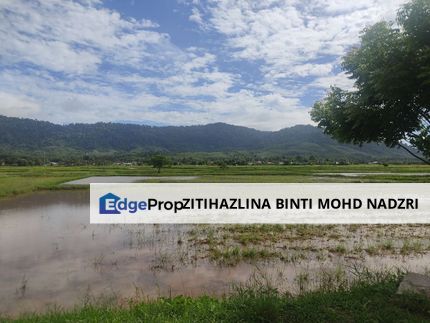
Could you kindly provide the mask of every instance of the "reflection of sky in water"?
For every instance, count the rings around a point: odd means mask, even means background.
[[[183,294],[190,295],[227,293],[232,282],[244,282],[257,270],[282,281],[276,285],[292,288],[295,275],[302,270],[317,272],[323,266],[337,266],[346,260],[339,258],[329,258],[322,264],[314,260],[305,260],[299,264],[289,263],[273,263],[266,265],[241,264],[235,267],[220,267],[198,258],[197,264],[183,266],[176,264],[174,270],[153,270],[154,261],[163,255],[194,254],[195,250],[187,250],[185,233],[190,227],[185,225],[89,225],[89,191],[53,191],[38,193],[1,201],[0,206],[0,312],[13,313],[46,309],[47,305],[55,303],[64,306],[71,306],[81,303],[86,295],[97,297],[116,294],[125,297],[135,296],[138,289],[140,295],[153,296]],[[386,266],[406,266],[406,260],[409,268],[422,268],[430,261],[428,256],[405,259],[388,257],[368,259],[367,263],[373,267]],[[25,293],[20,289],[25,282]],[[178,240],[185,242],[178,245]]]

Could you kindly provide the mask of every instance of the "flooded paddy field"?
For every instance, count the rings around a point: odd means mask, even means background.
[[[89,185],[92,183],[137,183],[147,181],[159,181],[161,182],[166,181],[170,182],[181,181],[188,181],[198,179],[198,176],[92,176],[88,177],[63,183],[63,185]]]
[[[395,172],[339,172],[337,173],[319,173],[319,175],[324,176],[335,176],[352,177],[356,177],[377,176],[407,176],[411,177],[416,176],[426,176],[426,177],[430,176],[430,173],[409,173],[403,172],[405,173]]]
[[[315,226],[307,225],[215,225],[89,225],[89,192],[84,190],[39,192],[3,200],[0,205],[0,313],[11,315],[32,311],[42,312],[55,306],[68,308],[94,301],[119,303],[128,298],[150,298],[180,294],[194,296],[205,294],[222,295],[230,292],[232,284],[246,283],[253,279],[268,279],[285,291],[296,293],[326,284],[339,284],[354,277],[354,273],[364,268],[372,270],[409,270],[426,273],[430,270],[430,225],[335,225]]]
[[[177,165],[163,169],[159,174],[155,168],[146,165],[126,166],[109,165],[103,166],[88,165],[84,166],[30,166],[26,167],[0,166],[0,198],[6,198],[17,195],[43,190],[49,190],[81,188],[87,186],[91,182],[166,182],[217,182],[246,183],[250,182],[261,183],[281,183],[376,182],[388,183],[393,182],[430,182],[430,175],[429,166],[425,165],[362,165],[253,165],[231,166],[224,168],[214,165]]]

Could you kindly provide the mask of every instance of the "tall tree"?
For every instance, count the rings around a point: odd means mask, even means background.
[[[170,160],[167,156],[156,154],[158,155],[155,155],[151,156],[150,163],[153,167],[157,169],[157,173],[160,173],[161,169],[162,168],[170,164]]]
[[[430,154],[430,0],[412,0],[400,9],[395,23],[381,22],[363,30],[359,46],[352,49],[343,59],[342,67],[350,77],[356,81],[353,91],[332,87],[326,97],[315,104],[311,112],[311,117],[327,133],[340,141],[361,144],[365,142],[381,142],[391,147],[400,146],[416,157],[429,164]],[[414,152],[415,149],[421,152],[424,157]]]

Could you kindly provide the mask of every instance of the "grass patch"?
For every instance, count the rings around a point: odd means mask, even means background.
[[[260,284],[249,286],[238,286],[230,296],[219,298],[204,296],[194,298],[181,296],[172,298],[161,298],[156,300],[140,302],[132,301],[123,306],[89,305],[69,311],[55,310],[42,315],[33,314],[25,315],[18,318],[13,322],[188,322],[369,322],[424,322],[430,320],[430,300],[416,294],[402,295],[397,295],[396,290],[401,276],[394,274],[372,274],[355,282],[348,286],[337,286],[331,290],[323,289],[312,292],[307,292],[296,297],[292,297],[289,293],[284,293],[267,284]],[[13,321],[3,318],[4,322]]]
[[[334,253],[341,254],[342,254],[342,255],[347,253],[347,249],[345,245],[339,244],[334,247],[335,248],[331,248],[328,250]]]
[[[280,258],[280,253],[273,251],[265,249],[249,248],[241,248],[236,246],[223,249],[221,248],[211,248],[209,251],[209,258],[214,261],[221,265],[232,266],[236,265],[243,261],[249,262]]]
[[[227,168],[221,168],[217,166],[195,166],[189,165],[173,166],[162,170],[161,174],[158,174],[156,169],[149,166],[123,166],[112,165],[108,166],[34,166],[30,167],[0,166],[0,198],[39,190],[54,189],[66,189],[58,184],[73,180],[93,176],[200,176],[191,182],[228,182],[232,183],[239,182],[295,183],[330,182],[430,182],[430,176],[399,176],[394,173],[428,173],[430,169],[427,165],[393,165],[386,167],[379,165],[263,165],[241,166],[231,166]],[[394,174],[349,177],[337,176],[336,173],[345,173],[347,172],[369,173],[381,172]],[[326,175],[322,176],[321,173],[332,173],[335,175]]]
[[[369,245],[365,250],[370,256],[374,256],[386,254],[399,254],[404,256],[408,255],[419,254],[426,252],[430,248],[426,248],[424,242],[417,239],[412,240],[406,239],[401,242],[401,246],[395,247],[395,244],[393,240],[388,240],[384,242],[377,244],[373,245]]]
[[[323,260],[334,255],[345,258],[359,258],[366,254],[370,256],[409,255],[427,253],[430,249],[428,238],[430,225],[362,225],[353,227],[346,225],[309,225],[253,224],[251,225],[220,225],[208,226],[202,225],[194,226],[188,233],[187,244],[198,251],[201,258],[207,258],[221,265],[235,265],[241,260],[265,260],[270,259],[293,263],[300,262],[305,259],[312,259]],[[249,256],[243,257],[241,252],[251,250]],[[366,245],[362,243],[364,238],[366,241]],[[259,250],[253,254],[253,250]]]
[[[401,246],[400,253],[403,255],[407,255],[413,253],[420,253],[424,252],[424,246],[422,242],[417,240],[412,241],[408,240],[404,240],[403,243],[402,248]]]

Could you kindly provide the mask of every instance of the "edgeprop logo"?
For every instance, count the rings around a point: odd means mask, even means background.
[[[121,211],[125,211],[131,213],[135,213],[138,211],[143,211],[147,210],[147,201],[129,201],[128,198],[121,199],[120,197],[112,193],[108,193],[99,198],[99,214],[121,214]]]

